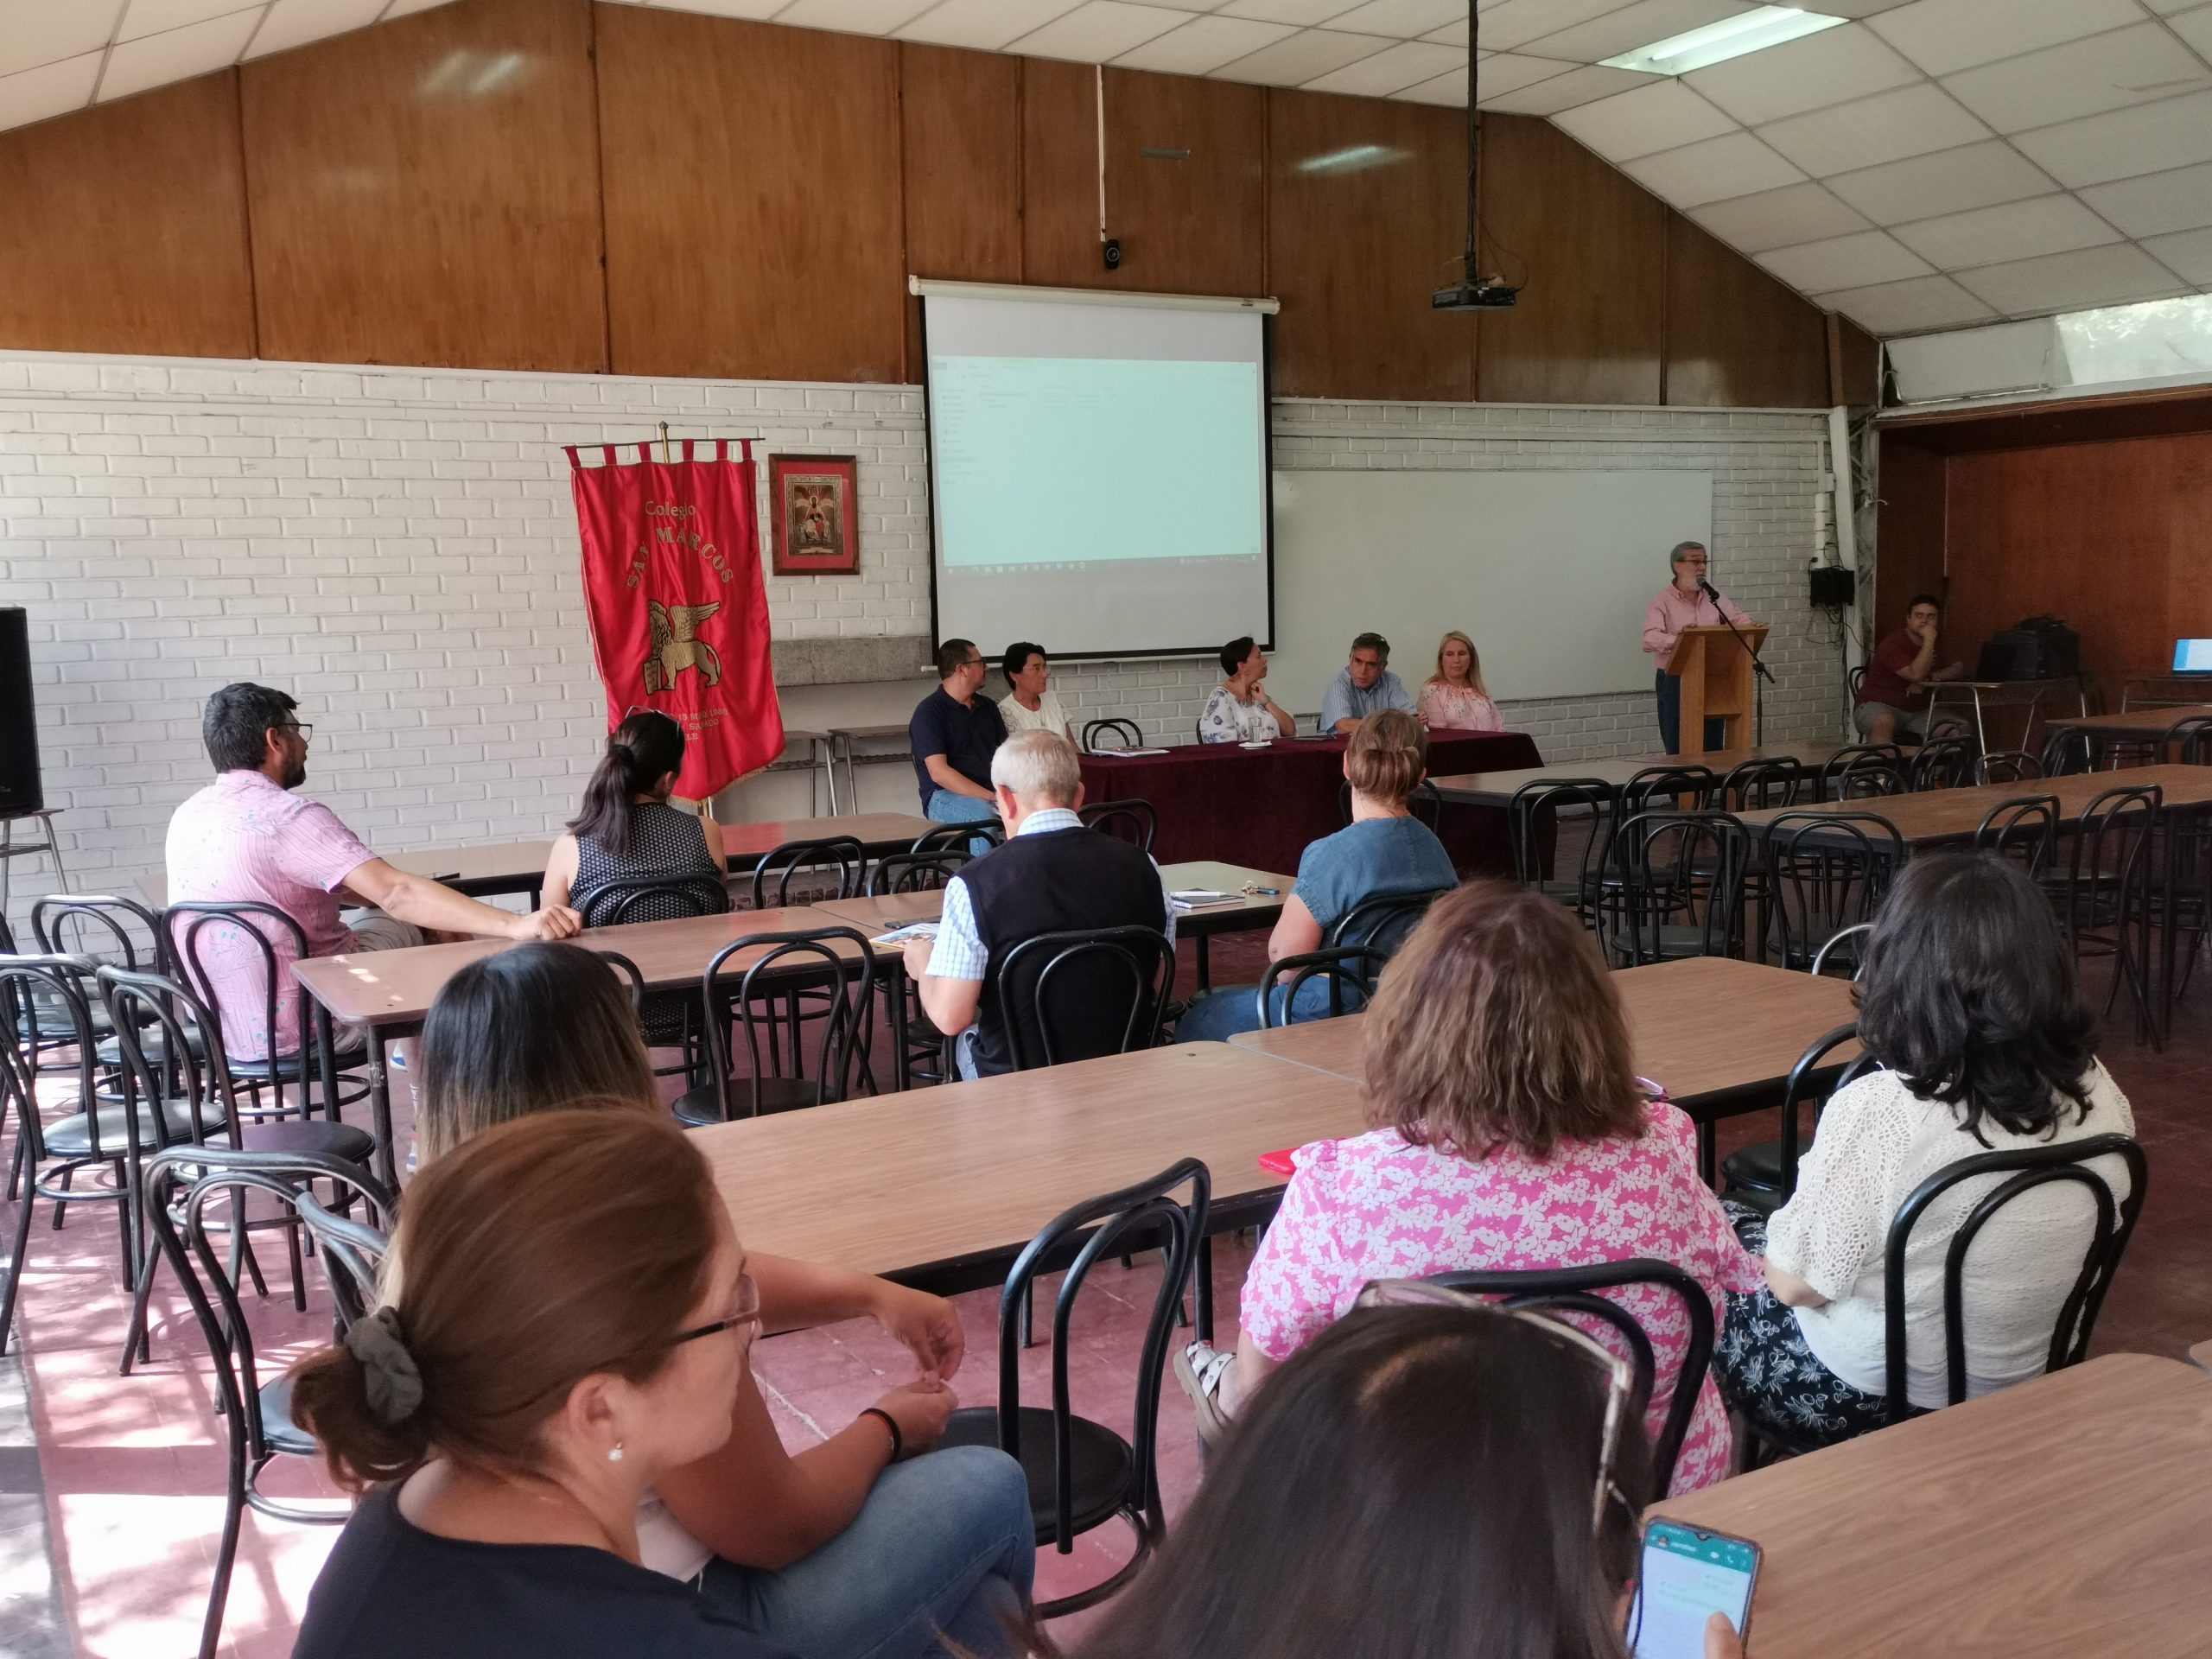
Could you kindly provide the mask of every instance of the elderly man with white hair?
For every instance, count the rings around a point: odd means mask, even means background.
[[[1136,925],[1159,931],[1173,942],[1173,909],[1157,866],[1136,846],[1088,828],[1077,815],[1084,796],[1077,749],[1059,734],[1035,730],[1016,733],[993,753],[990,769],[995,800],[1008,831],[1006,843],[970,863],[949,882],[936,938],[908,941],[905,966],[916,981],[922,1007],[938,1030],[957,1033],[956,1054],[963,1077],[988,1076],[1014,1069],[1007,1011],[999,996],[996,971],[1016,945],[1042,934]],[[1116,1048],[1127,1007],[1103,995],[1097,999],[1100,1032],[1075,1033]],[[1079,1007],[1064,1018],[1080,1025],[1086,1013]]]

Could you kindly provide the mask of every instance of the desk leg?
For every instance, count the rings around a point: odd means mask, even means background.
[[[1211,989],[1209,947],[1210,937],[1204,933],[1194,934],[1197,985],[1198,991],[1204,992]]]
[[[375,1154],[376,1173],[388,1192],[397,1194],[398,1187],[384,1032],[372,1028],[369,1041],[369,1078],[372,1129],[376,1143]]]
[[[1195,1333],[1198,1340],[1211,1344],[1215,1334],[1212,1279],[1212,1260],[1211,1236],[1210,1233],[1201,1236],[1198,1242],[1195,1271]]]
[[[890,1069],[893,1091],[903,1092],[911,1088],[912,1081],[909,1066],[909,1026],[906,1009],[907,980],[902,960],[891,972],[887,981],[890,1007],[890,1024],[893,1046],[893,1064]]]
[[[334,1022],[327,1007],[316,1002],[315,1018],[319,1071],[323,1091],[324,1109],[329,1121],[334,1124],[341,1121],[339,1095]],[[302,1120],[308,1116],[303,1088]]]

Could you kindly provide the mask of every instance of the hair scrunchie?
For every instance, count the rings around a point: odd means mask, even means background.
[[[366,1399],[371,1415],[387,1427],[396,1427],[415,1414],[423,1402],[423,1388],[419,1370],[400,1332],[398,1314],[395,1308],[385,1307],[354,1323],[345,1336],[344,1345],[364,1370]]]
[[[618,740],[609,739],[608,753],[627,766],[635,766],[637,760],[637,755],[632,745]]]

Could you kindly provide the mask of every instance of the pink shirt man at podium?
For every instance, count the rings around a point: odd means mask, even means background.
[[[1643,633],[1643,650],[1654,658],[1658,721],[1665,753],[1675,753],[1679,748],[1680,679],[1666,671],[1682,629],[1696,626],[1719,626],[1726,620],[1743,627],[1751,621],[1732,601],[1703,588],[1708,562],[1707,548],[1693,540],[1677,544],[1669,555],[1674,580],[1654,596],[1647,608]],[[1707,719],[1705,747],[1709,750],[1721,747],[1725,728],[1721,720]]]

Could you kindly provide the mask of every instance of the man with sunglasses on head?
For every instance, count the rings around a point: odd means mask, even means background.
[[[304,782],[311,728],[297,721],[296,699],[272,688],[238,682],[211,696],[203,714],[202,736],[218,777],[175,810],[164,850],[171,904],[252,902],[270,906],[297,922],[314,957],[421,945],[430,931],[524,940],[565,939],[581,928],[576,912],[557,906],[523,915],[483,904],[425,877],[399,870],[374,855],[328,807],[291,793]],[[259,951],[225,944],[221,928],[207,928],[200,954],[218,1002],[230,1058],[250,1061],[290,1055],[298,1050],[298,983],[288,969],[296,950],[290,936],[278,928],[270,939],[278,966],[276,1030],[264,1030],[264,962]],[[372,907],[348,925],[340,919],[340,905],[347,900]]]

